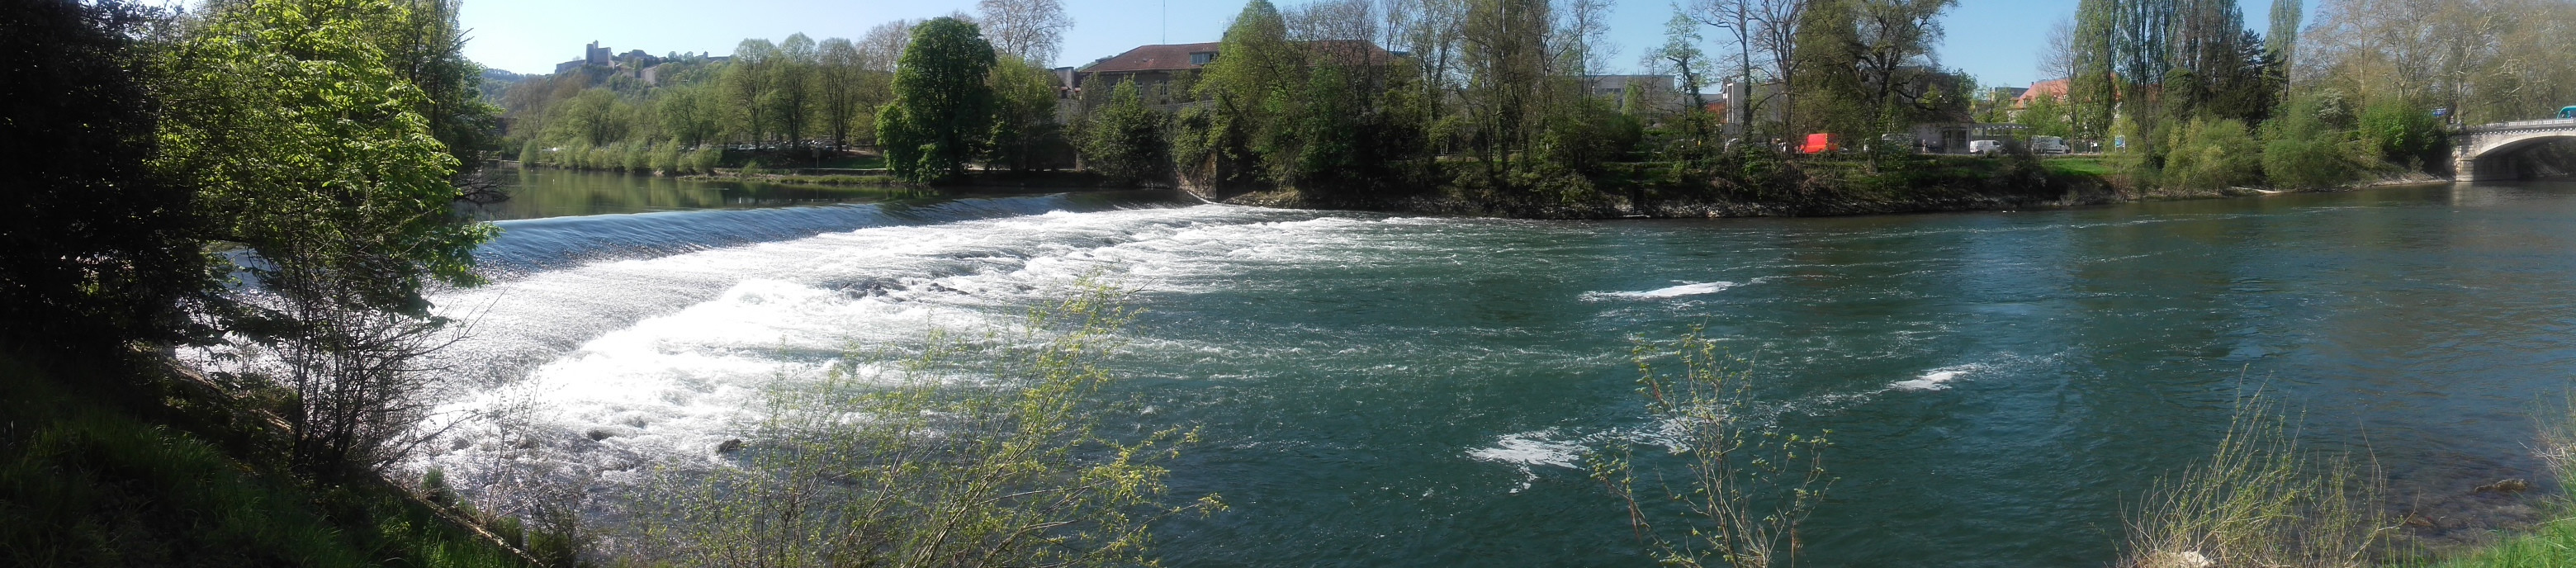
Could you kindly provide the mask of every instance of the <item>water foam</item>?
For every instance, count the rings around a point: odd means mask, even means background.
[[[1070,295],[1075,282],[1094,275],[1153,294],[1265,286],[1236,276],[1266,266],[1326,264],[1344,266],[1390,262],[1377,234],[1415,230],[1374,220],[1305,212],[1207,205],[1190,207],[1044,214],[919,226],[884,226],[656,257],[598,261],[519,276],[481,288],[444,292],[434,298],[444,313],[473,320],[474,333],[440,356],[439,366],[473,372],[441,410],[450,435],[414,468],[441,467],[458,476],[522,461],[538,446],[578,469],[615,470],[668,459],[719,459],[714,447],[742,433],[763,392],[779,381],[809,381],[848,350],[900,352],[920,344],[933,328],[967,332],[1007,327],[1038,301]],[[1139,342],[1140,349],[1169,342]]]
[[[1583,294],[1580,298],[1586,301],[1599,301],[1613,299],[1646,300],[1667,299],[1717,293],[1740,285],[1734,282],[1719,281],[1688,283],[1646,291],[1606,292],[1591,292]]]
[[[1944,390],[1950,387],[1950,383],[1974,372],[1982,370],[1985,366],[1977,364],[1966,364],[1939,368],[1928,371],[1914,379],[1891,383],[1888,389],[1908,391],[1933,391]]]

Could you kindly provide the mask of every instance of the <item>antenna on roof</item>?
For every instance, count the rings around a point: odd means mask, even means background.
[[[1161,19],[1161,28],[1160,30],[1161,38],[1158,43],[1168,44],[1168,0],[1163,0],[1158,6]]]

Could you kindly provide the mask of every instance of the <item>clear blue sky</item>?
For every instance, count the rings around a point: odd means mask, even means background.
[[[975,0],[587,0],[465,0],[461,19],[473,32],[466,54],[487,66],[523,73],[550,73],[556,63],[579,58],[583,46],[594,39],[620,52],[638,49],[657,55],[672,52],[710,52],[728,55],[744,37],[782,38],[798,31],[818,39],[857,36],[878,23],[899,18],[924,18],[971,10]],[[2037,55],[2052,24],[2074,13],[2076,0],[1963,0],[1945,19],[1948,35],[1939,52],[1944,66],[1964,69],[1989,86],[2022,86],[2038,79]],[[1143,44],[1217,41],[1225,21],[1243,6],[1234,0],[1063,0],[1077,25],[1068,34],[1059,65],[1077,65]],[[1635,70],[1640,51],[1661,41],[1662,25],[1671,15],[1670,0],[1617,0],[1611,39],[1621,50],[1611,59],[1615,70]],[[2251,28],[2266,29],[2270,0],[2240,0]],[[2307,1],[2311,24],[2318,0]],[[1285,7],[1305,0],[1273,0]]]

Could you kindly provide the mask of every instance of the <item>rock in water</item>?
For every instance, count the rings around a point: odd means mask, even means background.
[[[2522,479],[2505,479],[2492,484],[2478,486],[2473,490],[2473,494],[2480,494],[2492,492],[2497,493],[2518,493],[2529,489],[2529,483]]]
[[[717,446],[716,450],[721,453],[730,453],[738,450],[742,448],[745,442],[739,439],[728,439]]]

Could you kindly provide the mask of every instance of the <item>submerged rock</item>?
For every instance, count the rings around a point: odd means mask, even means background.
[[[2474,488],[2473,494],[2493,493],[2518,493],[2529,489],[2529,484],[2526,480],[2515,478],[2517,479],[2507,479]]]

